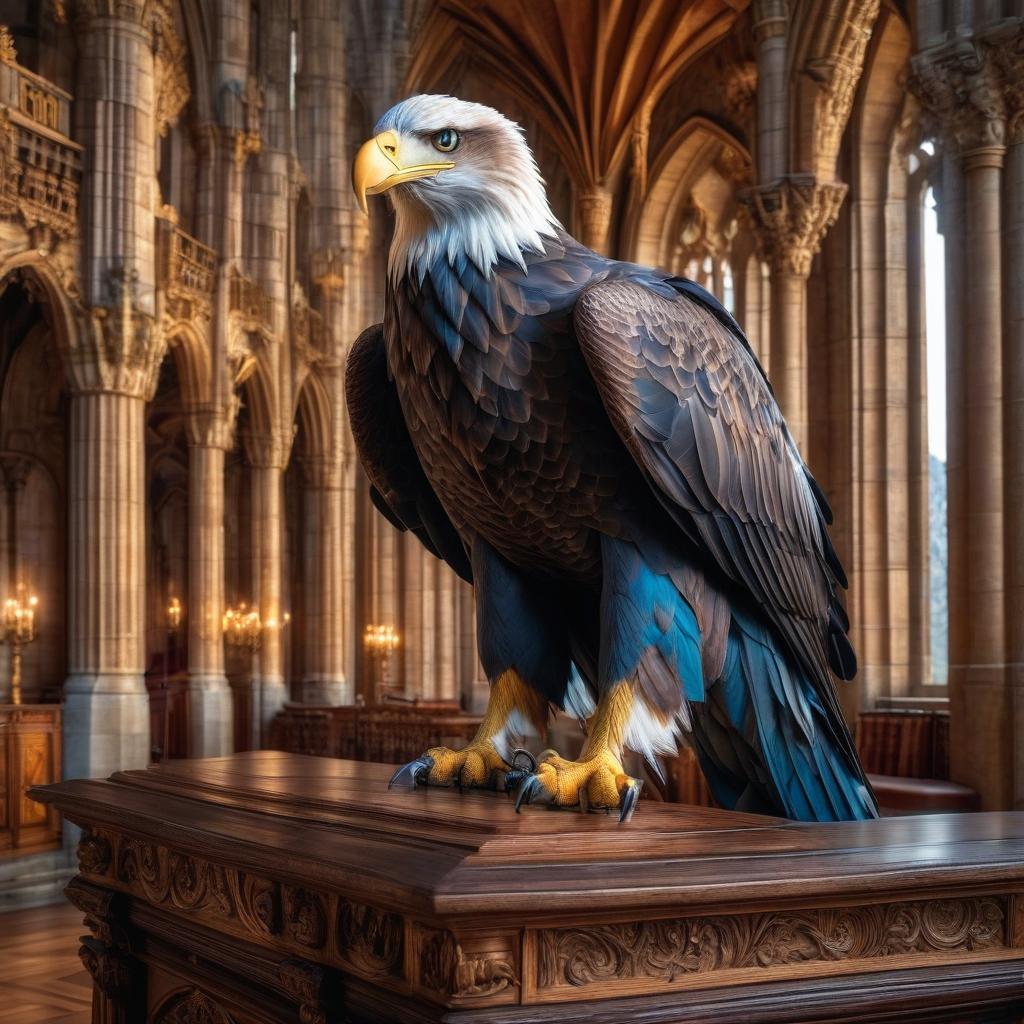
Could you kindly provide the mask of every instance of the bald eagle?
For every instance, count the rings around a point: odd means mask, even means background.
[[[767,379],[733,316],[711,295],[687,278],[602,257],[570,237],[551,212],[538,168],[519,127],[491,108],[445,96],[418,95],[389,109],[355,158],[352,183],[364,213],[368,196],[388,192],[395,212],[383,322],[362,333],[348,357],[346,388],[353,434],[379,510],[474,585],[480,658],[492,687],[479,733],[465,749],[433,748],[398,772],[394,781],[415,785],[490,787],[518,781],[517,809],[526,802],[617,810],[627,820],[641,788],[622,768],[624,750],[639,752],[651,765],[691,743],[715,797],[721,806],[811,821],[876,817],[876,804],[838,704],[832,677],[851,678],[857,668],[839,591],[847,582],[826,530],[832,513],[790,436]],[[590,721],[578,760],[549,751],[524,771],[511,765],[514,736],[543,731],[552,704]]]

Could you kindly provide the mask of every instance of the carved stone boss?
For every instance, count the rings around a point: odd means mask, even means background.
[[[666,919],[525,929],[476,925],[456,935],[451,929],[325,892],[256,875],[112,831],[85,832],[79,850],[80,884],[94,893],[99,885],[174,911],[195,915],[205,926],[260,942],[307,966],[299,981],[312,991],[320,982],[306,974],[319,962],[399,991],[413,991],[442,1004],[545,1002],[593,998],[592,986],[613,987],[624,994],[663,990],[665,985],[706,986],[712,973],[723,983],[812,972],[822,963],[844,961],[863,971],[910,967],[925,960],[1001,959],[1024,949],[1024,895],[1005,893],[897,901],[856,906],[804,908],[726,915],[697,914]]]

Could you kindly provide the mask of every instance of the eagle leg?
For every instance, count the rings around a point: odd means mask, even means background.
[[[499,789],[515,783],[524,775],[519,751],[510,752],[512,735],[544,720],[545,708],[543,697],[524,683],[514,671],[510,670],[502,674],[492,685],[487,708],[475,737],[465,748],[458,750],[436,746],[397,770],[389,785],[403,785],[412,788],[418,785],[446,787]]]
[[[642,782],[631,777],[624,771],[621,761],[622,742],[635,700],[632,685],[620,682],[603,693],[590,725],[588,738],[578,760],[570,761],[551,751],[542,756],[535,772],[524,780],[517,794],[516,811],[525,803],[537,803],[584,810],[619,810],[622,823],[629,820],[639,798]]]

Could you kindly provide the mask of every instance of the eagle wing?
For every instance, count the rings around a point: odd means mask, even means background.
[[[577,339],[613,426],[664,506],[688,536],[710,556],[724,574],[747,593],[765,611],[800,664],[808,670],[825,706],[840,715],[829,671],[851,679],[857,663],[847,636],[848,620],[837,593],[847,582],[825,528],[832,518],[826,500],[804,464],[789,433],[765,375],[732,317],[702,288],[682,279],[626,277],[595,283],[583,292],[573,312]]]
[[[380,512],[398,529],[412,531],[431,553],[447,562],[457,574],[472,583],[472,571],[465,545],[428,481],[411,441],[394,384],[388,371],[382,323],[365,330],[351,348],[346,365],[346,395],[351,427],[360,459],[371,485],[371,499]]]

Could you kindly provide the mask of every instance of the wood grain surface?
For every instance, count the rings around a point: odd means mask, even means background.
[[[337,998],[353,1020],[612,1020],[636,999],[637,1020],[702,1020],[698,1006],[717,1007],[715,1020],[1016,1020],[1024,984],[1024,814],[942,815],[823,825],[651,802],[623,827],[612,817],[528,807],[518,816],[504,794],[387,790],[388,766],[270,752],[253,752],[117,774],[107,781],[73,781],[32,791],[83,827],[79,874],[68,893],[93,922],[102,977],[120,979],[110,999],[148,1007],[149,1019],[215,1011],[174,1001],[176,986],[196,983],[204,950],[219,949],[203,990],[232,1021],[263,1020],[236,992],[263,980],[262,1004],[276,1000],[313,1020],[331,1020]],[[865,1015],[863,993],[891,976],[874,1016]],[[824,1018],[826,980],[848,1014]],[[936,970],[945,981],[937,987],[925,981]]]

